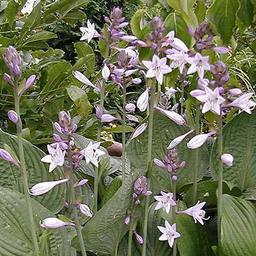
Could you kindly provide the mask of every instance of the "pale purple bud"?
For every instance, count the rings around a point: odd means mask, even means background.
[[[128,225],[130,224],[131,219],[130,215],[127,215],[124,221],[125,224]]]
[[[102,70],[102,76],[106,82],[109,78],[110,74],[110,70],[106,64],[104,64],[104,66]]]
[[[3,79],[8,83],[11,85],[13,85],[13,81],[11,76],[9,74],[5,73],[4,74]]]
[[[79,187],[85,185],[88,181],[88,179],[84,179],[80,180],[80,181],[75,183],[74,186],[75,187]]]
[[[221,54],[225,54],[229,52],[230,51],[229,48],[223,47],[214,47],[213,50],[217,53]]]
[[[137,85],[141,83],[143,81],[139,78],[134,78],[133,80],[132,78],[132,83]]]
[[[177,124],[179,125],[183,125],[185,122],[184,118],[180,115],[177,113],[173,111],[170,111],[162,109],[158,107],[155,108],[160,112],[165,115]]]
[[[230,154],[223,154],[221,157],[221,159],[224,164],[229,167],[233,166],[234,157]]]
[[[126,73],[124,73],[126,77],[127,77],[133,74],[139,70],[137,69],[132,69],[130,70],[124,72]]]
[[[21,76],[21,72],[22,60],[20,56],[15,48],[11,46],[9,46],[6,50],[3,56],[4,61],[5,63],[8,67],[12,75],[16,77],[20,77]]]
[[[132,42],[138,39],[136,38],[138,37],[126,35],[124,36],[122,36],[121,39],[128,42]]]
[[[192,97],[196,97],[207,94],[205,92],[205,91],[197,89],[193,90],[190,92],[190,94]]]
[[[90,209],[86,204],[79,204],[79,208],[82,214],[88,217],[92,217],[93,215],[93,213]]]
[[[16,159],[13,158],[11,154],[7,151],[3,149],[0,149],[0,159],[2,159],[6,161],[14,164],[18,166],[19,166],[19,165]]]
[[[143,123],[143,124],[136,128],[130,139],[131,140],[137,137],[143,133],[145,131],[147,127],[147,123]]]
[[[143,112],[147,109],[149,97],[149,91],[147,88],[140,96],[137,101],[137,106],[141,112]]]
[[[155,165],[156,164],[158,167],[162,168],[165,168],[167,166],[160,160],[155,158],[153,161]]]
[[[190,134],[195,130],[192,130],[188,132],[187,133],[176,138],[172,140],[168,147],[168,149],[172,149],[176,147],[178,145]]]
[[[75,224],[71,222],[65,222],[57,218],[51,217],[49,218],[47,218],[43,220],[40,224],[40,226],[44,228],[55,229],[60,228],[66,226],[75,226]]]
[[[36,75],[31,75],[26,81],[25,85],[24,86],[20,92],[19,91],[19,96],[20,96],[25,92],[34,84],[36,77]]]
[[[125,110],[130,113],[134,113],[136,108],[135,104],[131,103],[128,103],[127,105],[126,103]]]
[[[143,236],[140,236],[135,230],[134,233],[135,237],[137,241],[141,246],[143,244],[144,242],[144,241],[142,237]]]
[[[151,195],[152,193],[153,192],[146,190],[148,189],[147,178],[144,176],[139,177],[135,182],[134,185],[134,193],[138,196],[142,195],[147,196]]]
[[[94,88],[94,89],[98,94],[100,91],[100,89],[90,82],[89,79],[80,72],[78,71],[73,71],[73,74],[75,78],[84,84],[93,88]]]
[[[196,149],[200,147],[206,142],[208,138],[214,134],[216,133],[214,132],[210,132],[206,134],[201,134],[197,135],[190,140],[187,144],[187,147],[191,149]]]
[[[101,106],[97,106],[95,108],[96,112],[96,116],[98,119],[102,119],[101,118],[103,114],[103,108]]]
[[[136,40],[132,42],[132,44],[138,46],[143,47],[147,47],[148,46],[144,41],[140,40]]]
[[[8,116],[9,120],[15,124],[17,124],[19,122],[19,118],[17,114],[14,110],[10,110],[9,112],[8,110]]]
[[[54,142],[62,142],[63,140],[60,135],[56,134],[53,134],[53,138]]]
[[[232,96],[237,96],[241,94],[242,94],[242,90],[238,88],[232,88],[234,89],[230,89],[229,92]]]
[[[175,175],[173,176],[172,177],[172,181],[177,181],[177,176]]]
[[[117,118],[109,114],[103,114],[101,117],[101,122],[104,123],[109,123],[117,119]]]
[[[129,121],[133,122],[137,122],[138,124],[139,121],[137,117],[133,115],[127,114],[126,117]]]
[[[56,130],[57,131],[61,133],[62,133],[62,129],[60,125],[58,124],[60,123],[55,122],[54,125],[54,127]]]
[[[42,195],[48,192],[52,189],[57,185],[64,183],[65,183],[69,180],[68,179],[65,179],[57,181],[52,181],[39,183],[33,186],[30,191],[31,195],[36,196]]]

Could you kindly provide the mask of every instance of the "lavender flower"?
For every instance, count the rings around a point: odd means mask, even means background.
[[[169,213],[171,208],[171,207],[176,206],[176,202],[173,199],[173,194],[171,193],[166,193],[162,191],[161,192],[161,196],[154,196],[155,200],[156,198],[157,204],[155,208],[155,210],[158,210],[163,208],[166,212],[167,213]]]
[[[152,192],[148,190],[147,178],[144,176],[139,177],[135,182],[134,185],[134,196],[135,198],[141,196],[148,196],[152,194]]]
[[[7,151],[3,149],[0,149],[0,159],[1,159],[10,163],[12,163],[18,166],[19,166],[19,165],[16,159]]]
[[[229,167],[233,166],[234,157],[230,154],[223,154],[221,157],[221,159],[224,164]]]
[[[12,76],[15,77],[20,77],[22,72],[22,60],[20,56],[15,48],[11,46],[9,46],[6,50],[3,56],[4,61],[5,63],[8,67],[10,71]]]
[[[8,110],[8,116],[9,120],[15,124],[17,124],[19,122],[19,118],[17,114],[14,110],[10,110],[9,112]]]
[[[176,230],[176,224],[170,225],[168,221],[166,219],[165,221],[165,227],[159,226],[158,227],[159,230],[163,233],[159,238],[160,241],[165,241],[167,240],[170,247],[172,248],[175,240],[176,239],[180,237],[180,232],[179,234]]]

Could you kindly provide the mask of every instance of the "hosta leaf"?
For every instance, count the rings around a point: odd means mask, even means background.
[[[6,188],[0,187],[0,230],[1,228],[0,237],[0,255],[7,256],[34,256],[33,250],[32,239],[30,231],[30,223],[28,217],[26,204],[24,195]],[[40,220],[54,215],[48,210],[34,200],[33,199],[32,203],[34,211],[34,215],[35,225],[38,233],[42,231],[39,225]],[[50,245],[50,252],[49,252],[51,256],[59,256],[64,255],[60,253],[62,240],[61,236],[59,232],[50,232],[48,240]]]
[[[239,9],[239,1],[237,0],[215,0],[208,12],[208,17],[211,22],[216,26],[217,30],[220,34],[222,39],[223,39],[224,43],[228,43],[230,40],[232,36],[234,28],[235,28],[237,13]]]
[[[256,228],[255,230],[256,222],[256,213],[255,206],[251,203],[243,199],[241,199],[227,195],[223,195],[223,213],[221,225],[222,231],[222,256],[251,256],[255,254],[256,242]]]
[[[50,39],[56,38],[57,36],[56,34],[51,32],[45,31],[40,31],[42,32],[37,32],[37,33],[27,38],[26,40],[23,44],[23,46],[28,44],[33,43],[40,41],[46,41]]]
[[[29,142],[24,140],[24,149],[25,157],[29,179],[29,186],[31,187],[37,183],[44,181],[58,180],[63,178],[63,173],[59,167],[50,174],[48,165],[41,162],[41,159],[45,154],[38,148],[34,146]],[[65,198],[65,184],[57,186],[46,194],[35,198],[37,200],[43,205],[49,209],[53,212],[57,212],[63,207]],[[14,177],[16,177],[16,179],[20,179],[21,174],[19,169],[15,166],[1,160],[0,163],[0,184],[1,186],[19,190]],[[0,130],[0,148],[3,148],[5,143],[6,144],[11,147],[14,152],[18,157],[18,146],[16,137]]]
[[[256,171],[255,173],[256,165],[256,135],[255,137],[256,129],[256,120],[255,113],[251,115],[244,113],[242,113],[236,117],[225,126],[223,131],[224,135],[223,144],[223,153],[228,153],[233,155],[234,159],[234,163],[232,167],[228,167],[224,166],[224,180],[232,187],[236,186],[240,188],[242,192],[249,188],[254,188],[256,183]],[[211,155],[211,168],[214,179],[218,179],[218,166],[217,141],[214,145]]]

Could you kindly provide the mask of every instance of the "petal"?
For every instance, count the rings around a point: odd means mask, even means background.
[[[47,163],[51,163],[52,159],[51,161],[51,155],[48,155],[44,156],[41,160],[42,162]]]

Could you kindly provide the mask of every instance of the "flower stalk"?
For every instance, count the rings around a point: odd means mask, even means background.
[[[123,126],[122,133],[122,179],[124,182],[125,175],[126,157],[126,134],[125,130],[126,122],[126,108],[125,108],[127,103],[126,94],[126,85],[124,80],[123,87],[123,108],[122,125]]]
[[[176,180],[172,179],[172,178],[171,176],[172,182],[172,189],[173,195],[173,199],[176,203]],[[177,203],[174,207],[173,205],[172,212],[172,224],[176,223],[176,217],[177,207]],[[176,240],[174,240],[173,249],[173,256],[177,256],[177,245]]]
[[[149,117],[148,136],[148,144],[147,163],[147,176],[149,177],[148,182],[148,186],[150,191],[150,179],[152,168],[152,150],[153,130],[153,119],[154,115],[155,95],[155,85],[151,85],[151,95],[149,107]],[[146,200],[144,210],[144,214],[143,233],[143,237],[144,241],[142,249],[142,256],[146,256],[147,240],[148,219],[148,211],[149,207],[150,197],[147,197]]]
[[[28,178],[25,160],[23,144],[22,137],[22,123],[20,118],[19,118],[16,124],[17,137],[18,143],[18,147],[20,164],[22,176],[23,190],[24,195],[25,193],[25,198],[28,211],[28,216],[31,228],[31,233],[34,250],[36,256],[39,256],[39,248],[36,231],[36,228],[34,220],[32,204],[31,199],[29,193],[29,189]],[[15,110],[15,113],[16,111],[18,118],[20,115],[20,97],[18,94],[18,84],[15,84],[14,89]]]

